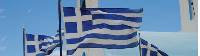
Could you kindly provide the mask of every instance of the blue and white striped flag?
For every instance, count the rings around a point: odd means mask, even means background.
[[[25,43],[25,56],[40,56],[49,55],[53,50],[52,46],[53,47],[57,47],[58,42],[54,39],[56,38],[54,37],[43,35],[39,35],[29,34],[25,34],[25,40],[24,38],[25,42],[24,45]]]
[[[159,49],[157,49],[159,48],[154,45],[149,43],[145,40],[141,38],[140,37],[140,42],[141,40],[140,44],[142,56],[169,56],[167,54]]]
[[[68,7],[64,7],[63,11],[64,11],[65,32],[65,39],[63,43],[67,50],[67,54],[70,55],[71,55],[75,52],[77,48],[98,48],[117,49],[132,48],[137,46],[138,44],[138,39],[136,38],[138,29],[139,29],[142,23],[143,10],[141,9],[137,9],[119,8],[78,8]]]
[[[24,38],[25,44],[24,42],[25,46],[25,56],[34,56],[46,54],[44,52],[40,51],[39,45],[41,42],[37,39],[39,39],[39,35],[27,34],[26,33]]]
[[[42,37],[39,38],[39,40],[41,43],[39,45],[40,51],[46,52],[44,53],[47,55],[51,54],[53,50],[57,47],[59,47],[60,42],[59,41],[59,37],[53,36],[40,35],[38,35]]]

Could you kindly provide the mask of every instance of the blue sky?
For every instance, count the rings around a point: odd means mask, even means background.
[[[42,34],[53,35],[55,34],[58,27],[57,7],[57,0],[0,0],[0,47],[0,54],[3,56],[22,56],[22,25],[25,25],[25,27],[27,30],[27,32],[35,34]],[[125,0],[101,0],[99,4],[100,4],[100,7],[110,7],[137,8],[144,8],[144,12],[143,25],[141,28],[142,31],[147,31],[172,32],[170,31],[175,32],[180,30],[180,21],[179,8],[179,4],[178,0]],[[75,1],[73,0],[64,0],[63,2],[64,6],[68,6],[68,7],[72,6],[75,7]]]

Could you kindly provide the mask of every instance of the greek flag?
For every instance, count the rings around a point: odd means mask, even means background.
[[[49,54],[54,50],[52,49],[56,49],[51,47],[57,47],[58,46],[57,43],[58,43],[57,40],[54,40],[54,37],[43,35],[39,35],[29,34],[25,34],[25,40],[24,38],[25,44],[24,42],[25,46],[25,56],[44,56]]]
[[[60,42],[59,41],[59,37],[53,36],[39,35],[40,37],[39,36],[39,40],[41,43],[39,45],[40,51],[46,52],[44,53],[47,55],[51,54],[53,50],[57,47],[59,47]]]
[[[77,48],[100,48],[113,49],[117,49],[132,48],[137,46],[138,44],[138,40],[136,37],[138,33],[137,32],[140,27],[142,23],[143,10],[141,9],[137,9],[119,8],[78,8],[68,7],[64,7],[63,12],[64,10],[64,15],[65,31],[65,35],[64,39],[66,39],[63,44],[66,47],[67,51],[67,55],[73,55]]]
[[[141,38],[140,39],[141,42],[140,43],[142,56],[168,56],[168,55],[159,49],[157,48],[159,47],[154,46],[156,45],[150,44],[145,40]]]

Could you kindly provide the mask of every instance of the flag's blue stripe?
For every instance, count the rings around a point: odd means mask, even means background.
[[[163,56],[168,56],[166,53],[160,50],[156,50]]]
[[[149,49],[145,48],[143,48],[141,49],[142,53],[142,56],[146,56],[147,54],[147,50]]]
[[[75,9],[74,7],[65,7],[63,8],[64,16],[76,16]]]
[[[59,43],[61,41],[59,40],[53,40],[53,43]]]
[[[94,19],[103,19],[116,20],[121,20],[135,22],[142,22],[142,17],[126,17],[121,15],[109,14],[93,14],[92,17]]]
[[[67,50],[67,55],[73,55],[74,53],[77,49],[78,48],[71,50]]]
[[[49,38],[52,39],[54,38],[49,36],[43,35],[38,35],[38,41],[42,41]]]
[[[106,45],[102,44],[88,43],[83,43],[79,45],[76,49],[71,50],[67,50],[67,55],[71,55],[75,52],[77,48],[100,48],[113,49],[122,49],[129,48],[133,48],[138,46],[138,42],[135,42],[131,43],[127,45],[118,45],[114,44]]]
[[[32,53],[36,52],[36,46],[34,45],[26,45],[27,49],[27,53]]]
[[[156,45],[151,44],[151,47],[157,49],[159,48],[155,46]]]
[[[111,13],[142,13],[143,12],[143,8],[138,9],[134,9],[124,8],[81,8],[81,10],[85,10],[94,11],[100,10],[104,12]]]
[[[65,25],[66,33],[77,33],[77,22],[65,22]]]
[[[42,49],[42,46],[47,46],[48,44],[52,44],[48,42],[43,42],[39,44],[39,50],[40,48],[42,52],[43,51],[46,49]]]
[[[150,51],[150,56],[158,56],[156,51]]]
[[[121,49],[130,48],[137,47],[138,46],[138,42],[135,42],[131,43],[127,45],[120,45],[112,44],[106,45],[102,44],[90,43],[83,43],[79,45],[79,48],[100,48],[113,49]]]
[[[141,38],[140,37],[140,41],[142,45],[146,45],[147,47],[148,43],[146,40],[145,40]]]
[[[91,11],[85,9],[81,9],[81,15],[91,15]]]
[[[39,53],[37,54],[35,55],[37,56],[46,56],[45,53]]]
[[[31,34],[26,34],[27,41],[35,41],[35,35]]]
[[[126,45],[114,45],[116,44],[108,45],[99,44],[91,43],[83,43],[78,46],[78,48],[101,48],[114,49],[121,49],[130,48],[137,47],[138,46],[138,42],[136,42]],[[71,50],[66,50],[68,51],[67,54],[70,55],[71,55],[77,50],[75,49]]]
[[[48,47],[47,49],[48,49],[46,52],[47,55],[50,55],[57,46],[58,48],[60,44],[57,44],[50,47],[54,47],[52,48]]]
[[[127,25],[121,24],[115,25],[111,25],[104,23],[93,25],[91,20],[87,20],[89,21],[83,21],[82,23],[83,27],[83,31],[87,31],[92,29],[96,29],[99,28],[97,29],[101,28],[100,29],[104,28],[114,30],[118,30],[131,29],[135,28],[138,29],[140,27],[132,27]]]
[[[136,36],[137,36],[137,32],[133,32],[132,34],[124,35],[114,35],[104,34],[100,34],[96,33],[88,34],[85,36],[79,38],[67,39],[67,43],[70,44],[75,44],[80,42],[87,38],[93,38],[102,39],[106,39],[119,40],[127,40],[132,38]]]
[[[92,25],[83,25],[83,30],[86,31],[94,29],[103,29],[104,28],[112,30],[118,30],[131,29],[135,28],[138,29],[140,27],[132,27],[127,25],[121,24],[123,25],[111,25],[103,23],[102,24]],[[84,23],[83,22],[83,24],[84,24]]]
[[[132,27],[125,25],[110,25],[103,23],[104,24],[100,24],[94,25],[94,28],[101,28],[99,29],[105,28],[113,30],[118,30],[131,29]]]

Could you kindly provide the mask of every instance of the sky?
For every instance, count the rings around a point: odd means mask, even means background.
[[[3,56],[21,56],[23,55],[22,42],[22,26],[24,25],[25,29],[26,27],[26,32],[34,34],[40,34],[53,35],[55,34],[57,29],[58,29],[58,23],[57,4],[57,0],[0,0],[0,54]],[[99,5],[101,7],[107,7],[115,8],[113,7],[122,8],[144,8],[144,13],[143,24],[141,28],[142,31],[147,31],[166,32],[175,32],[180,31],[180,20],[179,1],[177,0],[125,0],[100,0]],[[67,7],[74,7],[76,6],[75,1],[76,0],[63,0],[63,5]]]

